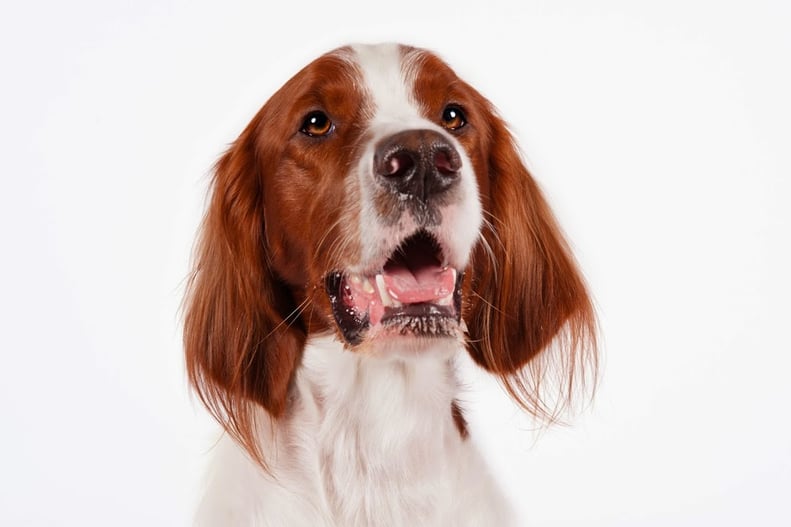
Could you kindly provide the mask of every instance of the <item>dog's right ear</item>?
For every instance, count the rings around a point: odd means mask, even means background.
[[[290,290],[273,272],[268,261],[265,235],[263,181],[264,171],[257,144],[261,119],[259,114],[215,166],[209,205],[203,221],[194,256],[194,266],[185,300],[184,343],[189,380],[204,404],[225,429],[243,445],[254,458],[263,464],[263,457],[255,437],[257,406],[263,406],[274,419],[281,416],[286,408],[288,392],[306,340],[306,333],[295,313],[297,307]]]

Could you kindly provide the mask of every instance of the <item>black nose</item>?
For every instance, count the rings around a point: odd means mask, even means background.
[[[419,199],[424,202],[447,191],[457,183],[461,166],[461,159],[456,149],[441,133],[431,130],[406,130],[385,138],[376,146],[374,157],[374,167],[377,178],[400,194]]]

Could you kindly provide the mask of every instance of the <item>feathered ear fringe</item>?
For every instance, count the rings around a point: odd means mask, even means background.
[[[227,431],[244,446],[251,456],[264,466],[264,457],[256,438],[258,405],[263,406],[275,419],[286,410],[288,391],[306,339],[306,334],[299,321],[288,318],[295,312],[294,300],[287,287],[278,280],[269,267],[266,252],[262,185],[255,144],[256,124],[255,119],[217,164],[214,175],[210,203],[205,216],[194,256],[194,267],[185,301],[184,341],[188,377],[202,402]]]
[[[583,279],[552,213],[538,186],[525,167],[511,135],[502,120],[492,111],[489,168],[489,194],[485,202],[485,219],[482,239],[473,256],[472,300],[465,317],[468,328],[468,351],[478,364],[499,376],[508,393],[528,412],[542,420],[553,422],[566,410],[577,394],[595,386],[598,368],[595,313]]]

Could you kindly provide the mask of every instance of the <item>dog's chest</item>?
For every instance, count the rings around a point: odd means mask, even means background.
[[[455,487],[461,483],[460,470],[463,464],[461,457],[464,446],[459,438],[449,437],[447,423],[426,424],[425,433],[417,435],[399,434],[397,427],[384,433],[379,426],[351,421],[322,439],[318,462],[321,486],[332,515],[337,525],[450,525],[453,506]]]
[[[472,448],[462,437],[453,420],[451,406],[456,389],[449,361],[423,364],[420,371],[392,365],[370,364],[354,359],[352,364],[320,364],[320,369],[311,371],[305,380],[312,385],[308,388],[318,423],[316,438],[318,475],[327,505],[337,525],[449,525],[458,523],[453,521],[458,486],[465,484],[467,450]]]
[[[259,436],[268,455],[270,473],[265,472],[228,438],[220,445],[206,499],[201,508],[202,525],[213,527],[231,525],[310,527],[393,527],[510,525],[510,511],[470,438],[463,437],[453,417],[452,405],[458,389],[450,360],[428,361],[416,369],[364,361],[332,347],[319,349],[309,346],[297,381],[290,415]]]

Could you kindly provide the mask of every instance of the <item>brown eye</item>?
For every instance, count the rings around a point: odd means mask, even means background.
[[[300,132],[311,137],[322,137],[331,133],[334,128],[333,123],[325,113],[321,111],[315,111],[308,114],[301,125]]]
[[[457,130],[463,127],[467,124],[467,120],[463,111],[459,106],[453,105],[448,105],[444,110],[442,116],[442,126],[449,130]]]

